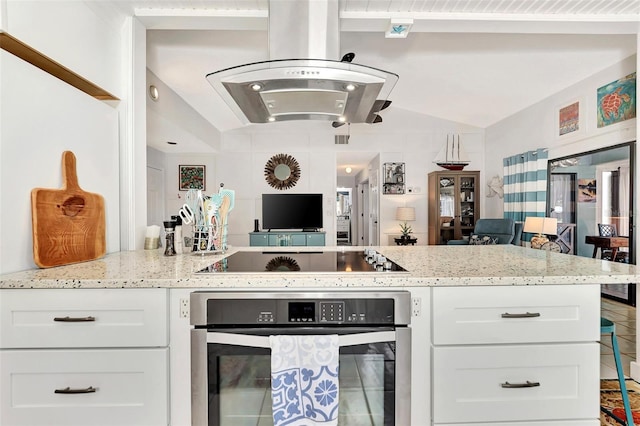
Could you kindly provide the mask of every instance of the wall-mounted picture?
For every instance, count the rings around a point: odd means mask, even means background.
[[[596,179],[578,179],[578,202],[592,203],[596,202]]]
[[[577,101],[565,107],[559,109],[559,135],[562,136],[562,135],[577,131],[579,130],[579,102]]]
[[[179,165],[179,190],[186,191],[190,189],[194,189],[205,190],[205,165]]]
[[[636,74],[635,72],[619,80],[610,83],[597,89],[597,127],[599,128],[636,117]]]

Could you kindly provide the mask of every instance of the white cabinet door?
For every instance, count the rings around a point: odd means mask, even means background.
[[[434,345],[522,343],[539,343],[600,341],[600,285],[551,285],[546,286],[447,287],[433,288],[432,309]]]
[[[599,417],[599,344],[594,342],[569,344],[437,347],[433,349],[433,387],[434,423],[456,423],[485,422],[573,420],[580,419],[590,421]]]
[[[151,347],[168,346],[168,291],[163,289],[21,289],[0,291],[0,348],[109,347]]]
[[[98,350],[0,350],[0,424],[15,426],[95,426],[99,425],[120,426],[168,425],[168,349],[105,349]]]

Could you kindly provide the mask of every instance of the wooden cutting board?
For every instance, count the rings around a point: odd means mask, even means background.
[[[63,187],[59,189],[34,188],[31,192],[33,244],[34,261],[38,267],[45,268],[92,260],[102,257],[106,252],[104,199],[101,195],[84,191],[79,186],[76,171],[76,156],[70,151],[64,151],[62,157],[62,167]]]

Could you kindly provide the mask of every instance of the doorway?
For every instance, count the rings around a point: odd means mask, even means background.
[[[337,245],[352,245],[352,229],[353,223],[352,219],[353,215],[352,200],[352,188],[344,188],[338,187],[336,194],[336,215],[337,219],[336,226],[336,237]]]
[[[547,214],[552,217],[557,217],[559,223],[570,221],[575,230],[575,253],[580,256],[601,258],[609,260],[635,264],[635,247],[633,206],[635,202],[634,183],[635,141],[596,150],[578,153],[569,156],[548,160]],[[636,306],[636,284],[627,285],[602,285],[601,292],[604,297],[632,306]],[[611,235],[602,234],[604,228],[610,228],[622,242],[617,254],[600,246],[598,241]]]

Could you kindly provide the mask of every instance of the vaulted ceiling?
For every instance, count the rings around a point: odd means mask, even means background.
[[[340,20],[340,51],[356,53],[354,62],[394,72],[401,77],[388,98],[394,102],[391,107],[481,127],[487,127],[637,52],[638,33],[640,26],[640,0],[339,0]],[[103,13],[123,13],[137,16],[147,28],[147,67],[221,132],[237,128],[242,125],[204,78],[207,73],[236,65],[268,59],[267,24],[268,0],[121,0],[99,2]],[[391,19],[414,20],[407,38],[384,38]]]

